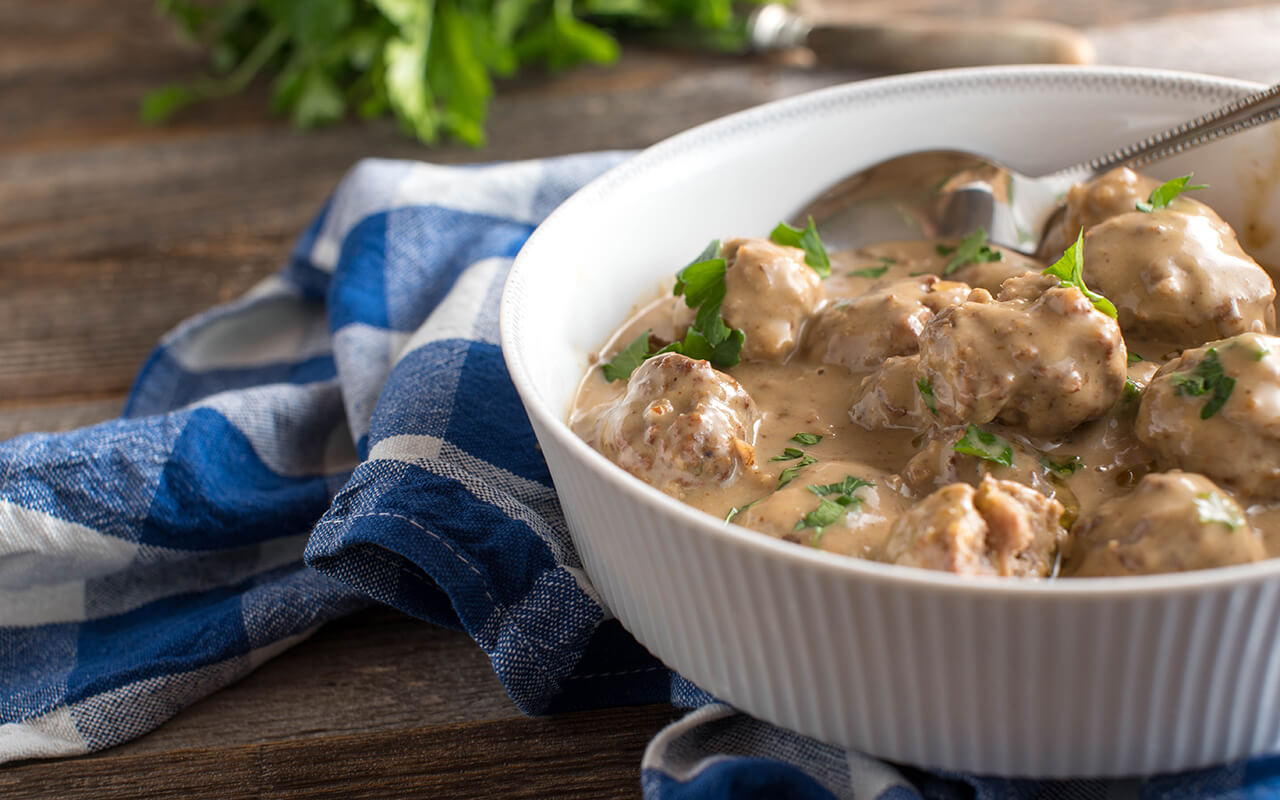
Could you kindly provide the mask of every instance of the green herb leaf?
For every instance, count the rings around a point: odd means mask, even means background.
[[[770,461],[782,461],[799,459],[805,456],[804,451],[797,448],[788,447],[783,450],[782,455],[771,458]]]
[[[791,437],[791,441],[808,446],[815,445],[821,441],[823,437],[822,435],[804,432],[800,432]]]
[[[881,266],[854,270],[845,274],[850,277],[857,277],[874,279],[880,277],[888,271],[889,266]]]
[[[944,249],[943,245],[937,246],[937,252],[941,255],[953,254],[944,267],[942,273],[948,276],[968,263],[979,263],[999,261],[1003,260],[1003,252],[991,248],[987,243],[987,233],[984,228],[980,228],[963,238],[957,247]]]
[[[795,464],[786,468],[781,472],[775,489],[781,489],[794,480],[802,469],[816,462],[818,460],[810,456],[805,455]]]
[[[1152,191],[1147,201],[1139,201],[1135,204],[1137,210],[1149,213],[1157,209],[1166,208],[1176,196],[1186,191],[1208,188],[1207,184],[1187,185],[1193,173],[1185,175],[1167,181]]]
[[[863,487],[875,487],[874,483],[847,474],[842,481],[824,485],[808,485],[808,490],[818,496],[843,495],[852,497],[856,490]]]
[[[1127,353],[1127,361],[1129,364],[1141,362],[1144,360],[1141,356],[1131,351]]]
[[[745,337],[744,331],[728,327],[720,313],[726,290],[725,284],[726,260],[718,256],[720,245],[719,240],[713,240],[696,259],[677,273],[673,293],[677,296],[684,295],[687,307],[697,309],[693,325],[687,331],[683,341],[670,344],[657,352],[677,352],[691,358],[706,360],[719,370],[738,364]]]
[[[805,262],[823,278],[830,276],[831,267],[829,256],[818,234],[813,218],[809,217],[806,229],[795,228],[781,221],[770,235],[770,239],[777,244],[799,248],[805,251]]]
[[[973,424],[969,424],[963,436],[953,447],[954,452],[973,456],[1007,466],[1011,466],[1013,462],[1013,450],[1010,442],[995,434],[985,431]]]
[[[649,347],[650,331],[646,330],[625,347],[618,351],[612,359],[601,367],[604,378],[609,382],[628,379],[631,374],[649,355]]]
[[[1126,378],[1122,394],[1122,401],[1130,401],[1138,398],[1141,394],[1141,389],[1137,383],[1131,378]]]
[[[1078,456],[1073,455],[1061,461],[1055,461],[1046,456],[1040,461],[1044,466],[1059,475],[1068,476],[1083,468],[1085,465]]]
[[[724,519],[726,523],[731,522],[735,517],[751,508],[766,499],[764,496],[748,503],[741,507],[734,507],[729,510]]]
[[[934,391],[930,381],[927,377],[922,377],[916,381],[917,388],[921,395],[926,406],[933,416],[937,417],[938,413]]]
[[[823,499],[815,510],[809,512],[796,523],[793,530],[798,531],[808,528],[815,528],[814,542],[815,546],[823,529],[842,519],[849,511],[849,507],[827,499]]]
[[[1113,318],[1117,318],[1117,310],[1113,303],[1105,297],[1090,290],[1085,284],[1083,274],[1083,248],[1082,244],[1083,232],[1082,227],[1075,242],[1066,250],[1061,258],[1044,270],[1042,274],[1051,275],[1059,279],[1062,284],[1076,287],[1089,299],[1097,310]]]
[[[1225,374],[1215,348],[1209,348],[1202,359],[1191,372],[1171,374],[1170,378],[1177,395],[1198,397],[1210,394],[1210,398],[1201,409],[1200,416],[1203,420],[1210,418],[1219,411],[1232,394],[1236,380]]]
[[[1216,492],[1206,492],[1197,495],[1193,500],[1199,515],[1199,521],[1203,524],[1212,524],[1219,523],[1225,525],[1231,530],[1235,530],[1246,523],[1240,514],[1237,507],[1229,500]]]

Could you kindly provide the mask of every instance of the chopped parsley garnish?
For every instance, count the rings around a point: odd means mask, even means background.
[[[952,255],[941,272],[944,276],[949,275],[967,264],[999,261],[1003,260],[1003,253],[990,247],[987,243],[987,234],[984,228],[980,228],[963,238],[957,247],[953,248],[945,245],[937,245],[936,250],[939,255]]]
[[[1228,499],[1215,492],[1206,492],[1197,495],[1193,500],[1199,515],[1199,521],[1203,524],[1221,523],[1234,531],[1245,523],[1238,510]]]
[[[1151,192],[1147,201],[1138,201],[1135,205],[1137,210],[1149,213],[1157,209],[1166,208],[1176,196],[1186,191],[1208,188],[1207,184],[1187,185],[1193,174],[1190,173],[1165,182]]]
[[[798,474],[802,469],[814,463],[818,460],[805,454],[797,463],[788,467],[781,472],[775,489],[781,489],[791,482]]]
[[[783,450],[782,455],[771,458],[770,461],[783,461],[799,459],[805,456],[804,451],[797,448],[788,447]]]
[[[649,352],[649,332],[631,343],[602,368],[606,381],[624,380],[646,359],[663,353],[674,352],[695,359],[707,360],[714,368],[723,369],[736,365],[745,339],[744,331],[728,327],[720,313],[726,290],[725,285],[726,260],[719,256],[720,242],[714,239],[695,260],[677,273],[673,292],[677,297],[683,295],[687,306],[697,309],[694,322],[686,332],[683,341],[671,343],[656,351]]]
[[[969,424],[963,436],[953,447],[954,451],[963,454],[970,455],[1007,466],[1011,466],[1013,462],[1013,450],[1010,442],[995,434],[985,431],[973,424]]]
[[[1126,401],[1132,400],[1138,398],[1141,393],[1141,389],[1137,383],[1131,378],[1126,378],[1125,384],[1123,390],[1122,399]]]
[[[881,256],[877,259],[885,266],[890,266],[894,265],[898,262],[895,258],[887,256]]]
[[[1079,456],[1073,455],[1061,461],[1055,461],[1046,456],[1042,459],[1041,463],[1050,470],[1060,475],[1068,476],[1085,467]]]
[[[732,507],[723,520],[727,523],[730,522],[738,515],[745,512],[752,507],[767,498],[762,497],[754,500],[741,507]]]
[[[649,347],[650,331],[646,330],[621,350],[607,363],[602,366],[603,377],[608,381],[626,380],[635,369],[649,357]]]
[[[796,524],[792,530],[799,531],[809,527],[815,529],[812,544],[816,546],[825,528],[840,520],[849,512],[858,508],[863,503],[862,499],[853,495],[858,489],[864,487],[874,487],[875,484],[847,474],[841,482],[823,485],[808,485],[808,490],[822,499],[816,509],[807,513]]]
[[[822,435],[804,432],[800,432],[791,437],[791,441],[808,446],[815,445],[821,441],[823,437]]]
[[[1042,274],[1051,275],[1059,279],[1061,284],[1076,287],[1089,299],[1097,310],[1113,318],[1117,318],[1117,310],[1113,303],[1105,297],[1090,290],[1085,284],[1083,274],[1083,249],[1082,245],[1083,231],[1082,227],[1075,242],[1067,249],[1059,260],[1044,270]]]
[[[872,278],[872,279],[881,277],[890,268],[887,266],[879,266],[851,271],[846,274],[850,277]]]
[[[1128,352],[1127,356],[1127,360],[1130,364],[1144,361],[1143,357],[1133,352]]]
[[[831,268],[829,256],[818,234],[813,218],[809,217],[806,229],[795,228],[781,221],[770,235],[770,239],[777,244],[799,248],[805,251],[805,262],[823,278],[830,276]]]
[[[808,490],[818,496],[841,495],[847,495],[852,496],[857,489],[864,487],[875,487],[874,483],[847,474],[841,482],[822,485],[808,485]]]
[[[1235,385],[1235,379],[1225,374],[1215,348],[1209,348],[1200,362],[1191,372],[1181,373],[1174,373],[1170,376],[1176,393],[1183,396],[1211,396],[1201,409],[1200,415],[1201,419],[1208,419],[1218,412],[1229,398]]]
[[[930,381],[927,377],[922,377],[916,381],[916,386],[926,406],[933,416],[937,417],[938,413],[934,391]]]

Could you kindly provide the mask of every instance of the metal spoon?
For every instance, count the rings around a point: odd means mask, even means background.
[[[1025,176],[983,156],[957,151],[922,151],[896,157],[850,175],[828,188],[793,217],[802,226],[811,215],[828,249],[852,249],[879,241],[957,238],[984,227],[991,241],[1030,255],[1038,251],[1069,187],[1120,165],[1140,167],[1280,117],[1280,83],[1205,115],[1092,160],[1039,177]]]

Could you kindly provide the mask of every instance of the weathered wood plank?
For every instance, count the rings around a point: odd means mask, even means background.
[[[176,750],[155,754],[90,756],[67,762],[33,763],[0,770],[0,794],[15,800],[56,797],[65,800],[112,800],[144,796],[157,800],[187,800],[195,796],[214,796],[228,800],[304,797],[381,800],[394,797],[616,798],[633,798],[639,795],[639,761],[647,741],[676,715],[664,705],[548,717],[414,727],[396,731],[234,747]]]

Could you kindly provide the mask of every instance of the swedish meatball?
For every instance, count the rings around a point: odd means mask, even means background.
[[[1246,520],[1239,505],[1205,476],[1177,471],[1145,475],[1132,493],[1109,500],[1075,523],[1065,553],[1064,574],[1081,577],[1150,574],[1202,569],[1257,561],[1267,557],[1262,540]]]
[[[854,393],[849,415],[851,420],[867,430],[897,429],[919,430],[936,424],[936,418],[929,409],[920,390],[921,371],[919,355],[890,358],[878,369],[862,378]]]
[[[891,356],[911,355],[918,350],[918,337],[926,322],[940,309],[961,303],[970,291],[964,283],[942,280],[932,274],[888,282],[863,295],[834,303],[819,311],[805,333],[803,351],[806,357],[818,362],[842,365],[856,372],[877,366]]]
[[[722,251],[728,263],[725,278],[726,292],[722,307],[722,316],[730,327],[742,329],[746,335],[741,358],[755,360],[782,360],[790,355],[798,343],[802,326],[825,299],[821,278],[805,261],[803,250],[779,245],[765,239],[738,239],[726,243]]]
[[[1137,437],[1155,453],[1161,469],[1181,469],[1201,473],[1244,495],[1264,499],[1280,499],[1280,337],[1255,334],[1244,334],[1187,351],[1160,369],[1142,395],[1136,426]]]
[[[791,542],[810,544],[824,550],[863,557],[880,549],[892,521],[906,509],[909,501],[891,488],[889,476],[881,470],[859,463],[836,461],[825,461],[809,466],[787,485],[734,517],[733,522]],[[822,496],[808,487],[813,486],[824,490],[847,479],[858,479],[869,482],[871,486],[858,486],[850,496],[853,500],[836,520],[818,530],[805,522],[807,516],[819,508],[824,498],[835,502],[840,495],[834,490]]]
[[[1092,227],[1085,236],[1084,257],[1086,283],[1116,304],[1120,326],[1126,335],[1167,341],[1183,348],[1248,331],[1265,333],[1273,329],[1275,289],[1267,272],[1242,250],[1230,228],[1205,216],[1188,215],[1169,210],[1158,210],[1151,213],[1133,212],[1114,216]]]
[[[1029,486],[1049,497],[1054,497],[1060,488],[1049,481],[1037,454],[1015,441],[1008,442],[1012,453],[1011,465],[1006,465],[956,451],[955,446],[964,435],[963,431],[952,430],[929,440],[903,467],[901,477],[905,486],[918,495],[927,494],[942,486],[958,482],[976,486],[988,476]]]
[[[668,353],[647,360],[630,375],[626,394],[589,412],[579,426],[592,446],[629,472],[669,494],[679,496],[692,486],[725,485],[754,466],[754,441],[760,416],[754,401],[734,379],[713,369],[707,361],[690,359],[680,354]]]
[[[896,564],[949,572],[966,576],[986,575],[1043,577],[1050,574],[1064,532],[1060,523],[1064,508],[1059,502],[1018,483],[994,479],[987,476],[975,488],[962,482],[942,487],[921,501],[893,523],[883,552],[884,560]]]
[[[1062,229],[1066,243],[1074,241],[1081,229],[1087,230],[1113,217],[1137,211],[1137,203],[1147,201],[1153,190],[1159,187],[1163,181],[1138,174],[1128,167],[1118,167],[1090,181],[1072,186],[1067,193]],[[1178,194],[1168,206],[1171,211],[1185,215],[1202,216],[1217,225],[1226,226],[1220,216],[1210,208],[1187,194]]]
[[[1006,280],[998,301],[983,290],[974,290],[963,304],[942,311],[928,322],[920,338],[920,373],[932,388],[939,419],[946,425],[981,424],[996,420],[1036,435],[1050,436],[1068,432],[1082,423],[1105,413],[1120,397],[1126,378],[1126,352],[1118,324],[1097,309],[1077,288],[1061,285],[1052,276],[1028,275]]]

